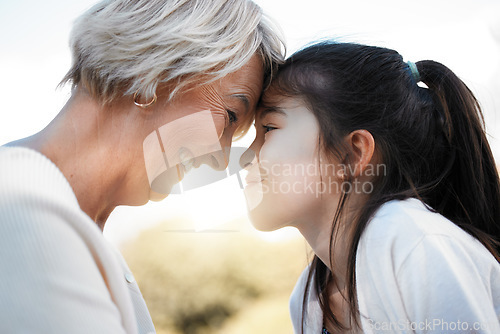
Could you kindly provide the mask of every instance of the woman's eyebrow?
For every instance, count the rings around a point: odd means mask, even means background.
[[[228,97],[233,98],[235,98],[239,100],[244,104],[245,108],[245,112],[248,112],[250,108],[250,102],[247,96],[243,94],[233,94]]]
[[[277,107],[265,107],[259,114],[259,116],[258,116],[260,120],[264,118],[267,115],[271,113],[276,113],[286,117],[287,115],[281,108]]]

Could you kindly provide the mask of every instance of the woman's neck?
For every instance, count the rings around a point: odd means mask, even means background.
[[[31,148],[40,152],[48,158],[59,168],[70,184],[83,211],[102,229],[108,217],[116,206],[113,191],[117,191],[116,182],[110,178],[110,171],[115,170],[112,159],[107,155],[108,151],[104,143],[106,142],[99,131],[100,120],[98,115],[100,107],[84,94],[76,92],[70,99],[58,115],[45,129],[30,137],[11,143],[13,145]]]

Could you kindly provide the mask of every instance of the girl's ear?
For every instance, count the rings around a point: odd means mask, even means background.
[[[374,139],[372,135],[369,131],[365,130],[355,130],[348,135],[345,142],[347,146],[350,153],[349,156],[349,160],[346,162],[351,165],[349,170],[351,174],[350,177],[353,178],[357,177],[363,174],[363,173],[370,163],[374,154],[375,148],[375,144]]]

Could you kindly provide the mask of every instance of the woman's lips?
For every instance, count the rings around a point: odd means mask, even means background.
[[[197,167],[198,166],[194,166],[195,160],[193,154],[188,150],[184,148],[181,148],[179,152],[179,156],[180,162],[184,169],[186,173],[190,171],[193,167]]]

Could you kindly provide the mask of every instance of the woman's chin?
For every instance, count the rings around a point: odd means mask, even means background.
[[[149,200],[154,202],[158,202],[163,200],[164,199],[168,196],[168,194],[164,194],[158,193],[152,190],[150,190]]]

